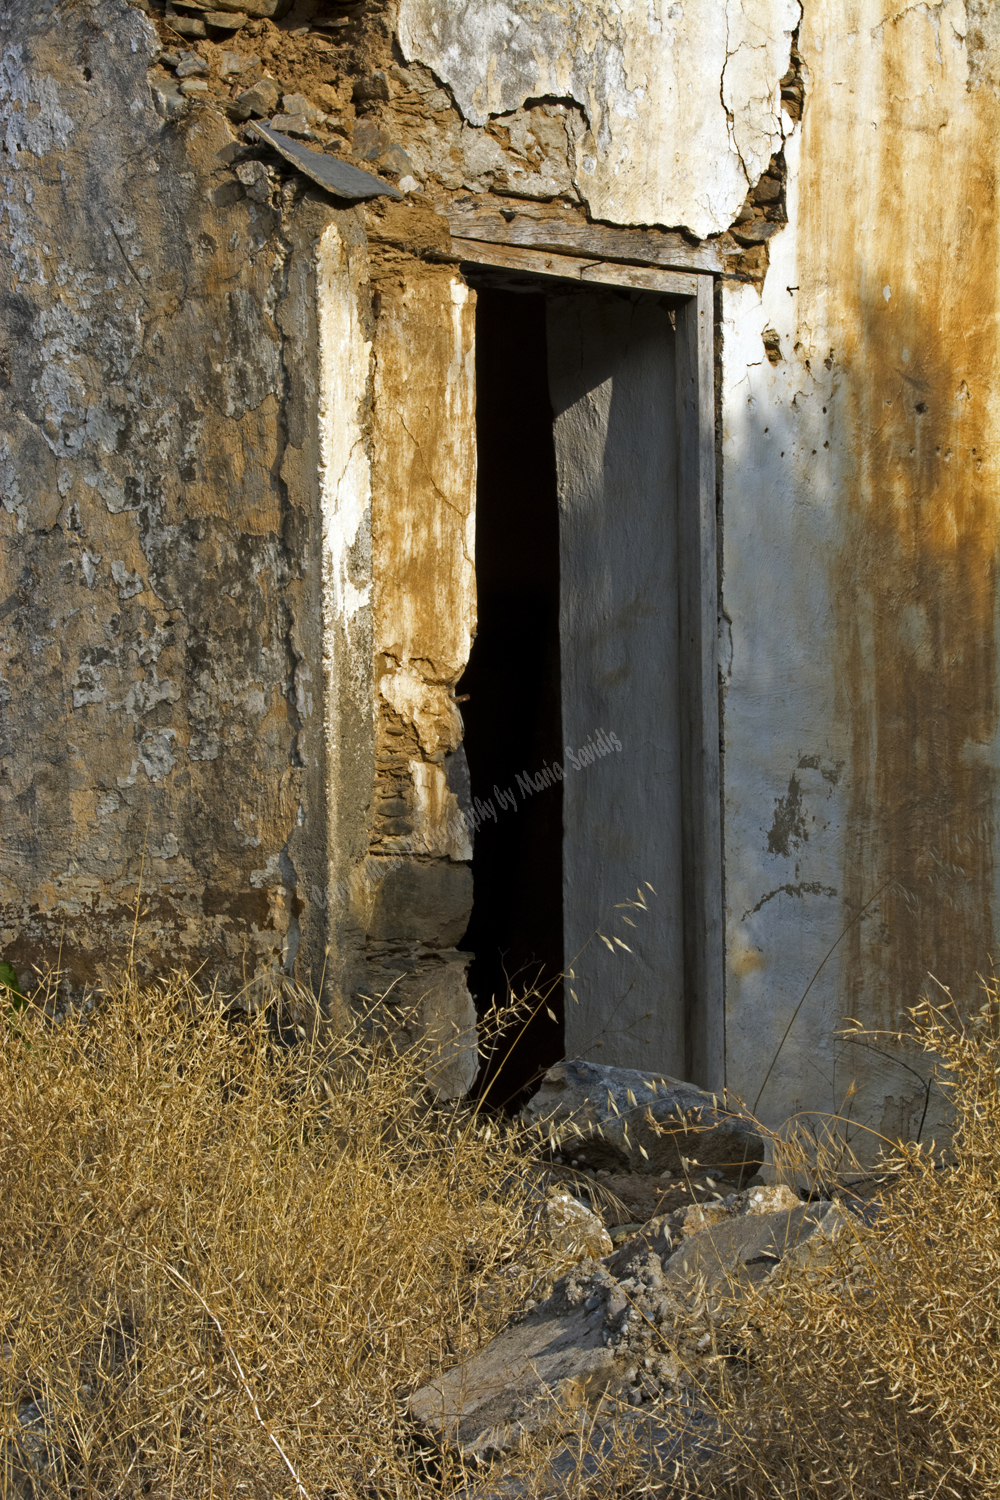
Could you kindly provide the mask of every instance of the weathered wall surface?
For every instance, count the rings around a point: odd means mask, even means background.
[[[217,35],[190,5],[185,36],[117,0],[50,13],[16,0],[0,16],[3,227],[11,248],[0,299],[2,434],[3,952],[21,969],[58,956],[79,983],[128,950],[142,866],[140,957],[206,967],[233,985],[260,966],[315,980],[325,964],[330,1001],[388,989],[426,1034],[459,1038],[440,1081],[451,1092],[471,1077],[463,936],[471,899],[468,838],[457,813],[465,777],[454,693],[475,627],[473,305],[440,209],[467,193],[558,201],[579,216],[720,235],[732,268],[722,288],[722,617],[729,1081],[769,1118],[841,1103],[852,1077],[867,1091],[855,1111],[892,1134],[913,1128],[923,1101],[906,1069],[836,1039],[843,1016],[892,1027],[932,971],[965,999],[997,929],[993,810],[997,755],[995,551],[997,25],[985,0],[917,7],[868,0],[730,3],[370,0],[347,25],[305,0],[284,20]],[[338,210],[252,140],[243,122],[281,108],[289,132],[402,185],[405,203]]]
[[[541,0],[541,4],[512,0],[400,0],[399,41],[407,58],[423,63],[450,87],[465,120],[472,126],[516,125],[516,114],[527,101],[562,100],[581,117],[572,134],[572,189],[594,217],[618,223],[685,226],[701,237],[726,230],[781,143],[780,81],[788,66],[790,37],[799,21],[799,0],[696,0],[682,5],[663,0]]]
[[[324,809],[326,715],[320,645],[315,242],[334,211],[322,203],[278,199],[263,168],[249,197],[232,169],[243,150],[223,116],[205,110],[168,125],[154,109],[146,74],[159,44],[145,16],[121,3],[62,8],[54,25],[41,7],[17,3],[3,8],[2,41],[4,283],[0,297],[3,378],[2,499],[3,860],[0,944],[19,969],[59,960],[73,985],[93,980],[128,951],[137,905],[141,913],[136,951],[143,964],[206,966],[233,989],[260,966],[319,980],[331,917],[321,896],[330,883]]]
[[[864,1086],[855,1112],[890,1135],[916,1128],[924,1102],[920,1082],[898,1065],[836,1040],[843,1016],[894,1028],[933,974],[967,1003],[995,932],[997,339],[996,38],[985,37],[974,7],[950,2],[933,8],[807,0],[800,38],[807,88],[802,129],[787,146],[789,227],[772,240],[763,296],[747,285],[725,293],[725,604],[732,647],[725,702],[730,1081],[753,1101],[800,999],[830,948],[837,944],[794,1023],[761,1103],[765,1117],[841,1103],[852,1078]]]
[[[456,1055],[446,1070],[447,1092],[464,1092],[476,1076],[475,1011],[464,980],[470,957],[457,951],[472,910],[471,842],[459,809],[453,765],[462,740],[462,721],[453,693],[467,663],[475,624],[474,521],[476,465],[475,432],[474,295],[451,265],[423,265],[392,245],[393,226],[405,209],[371,216],[371,239],[384,242],[376,276],[379,312],[375,342],[373,547],[376,558],[374,625],[376,689],[376,777],[371,850],[358,891],[368,937],[370,976],[376,994],[389,991],[402,1007],[417,1007],[417,1025],[441,1041],[454,1040]]]

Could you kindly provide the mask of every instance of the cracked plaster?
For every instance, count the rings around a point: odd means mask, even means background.
[[[595,218],[622,224],[682,225],[701,237],[726,230],[782,143],[779,82],[788,67],[790,38],[801,17],[797,0],[725,0],[725,26],[719,25],[719,0],[485,0],[453,4],[446,0],[401,0],[397,34],[406,57],[431,69],[451,90],[466,121],[478,126],[521,109],[530,99],[570,100],[584,112],[588,129],[576,139],[574,187]]]
[[[258,966],[319,974],[330,917],[310,910],[308,892],[325,860],[326,828],[297,815],[324,771],[318,709],[294,680],[319,644],[308,614],[312,580],[308,543],[313,511],[309,424],[289,419],[287,402],[306,364],[312,294],[296,303],[296,266],[309,278],[314,231],[228,188],[236,139],[222,116],[203,113],[170,130],[153,108],[146,72],[160,44],[147,18],[121,1],[73,7],[55,25],[19,0],[0,15],[0,212],[8,251],[0,291],[3,495],[0,513],[0,673],[4,682],[0,781],[5,855],[0,883],[0,946],[22,972],[59,958],[71,990],[98,979],[127,954],[141,888],[138,957],[147,968],[207,965],[223,986],[237,989]],[[250,824],[259,848],[249,848],[238,828]]]
[[[970,24],[979,6],[885,6],[884,0],[807,0],[799,42],[807,85],[804,117],[786,139],[788,226],[772,238],[764,287],[729,282],[723,292],[724,605],[732,656],[724,682],[728,1084],[751,1103],[773,1062],[760,1116],[775,1125],[794,1110],[836,1110],[855,1083],[854,1118],[891,1134],[915,1131],[923,1105],[898,1062],[849,1044],[840,1034],[847,1017],[895,1030],[934,973],[963,1005],[977,1004],[975,975],[992,949],[998,916],[993,833],[998,744],[995,581],[998,318],[996,272],[1000,235],[993,163],[998,127],[996,44]]]

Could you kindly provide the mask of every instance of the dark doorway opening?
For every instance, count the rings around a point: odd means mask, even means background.
[[[510,1027],[485,1064],[478,1088],[492,1106],[515,1108],[543,1072],[563,1055],[563,996],[558,980],[563,964],[562,867],[562,800],[559,782],[526,794],[525,783],[562,758],[559,622],[559,539],[555,460],[546,345],[546,297],[537,293],[508,291],[486,286],[478,291],[476,341],[478,475],[476,549],[478,631],[459,691],[469,696],[462,710],[473,800],[487,811],[475,833],[473,866],[475,893],[473,915],[463,946],[475,953],[469,984],[480,1009],[530,988],[551,992],[531,1021]]]

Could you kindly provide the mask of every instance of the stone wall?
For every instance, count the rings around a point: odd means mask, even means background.
[[[322,841],[298,813],[324,772],[308,702],[309,600],[316,587],[306,559],[315,516],[313,458],[296,489],[282,475],[298,448],[315,450],[314,425],[289,431],[289,410],[304,385],[305,310],[288,292],[322,206],[247,198],[232,173],[234,138],[226,120],[208,112],[169,128],[155,110],[146,77],[159,43],[143,15],[122,5],[64,9],[55,19],[29,4],[12,4],[2,17],[3,213],[7,244],[2,297],[3,391],[3,948],[20,969],[58,961],[73,985],[92,980],[128,950],[138,911],[141,958],[151,966],[207,965],[235,986],[261,962],[288,967],[321,963],[324,940],[305,919],[296,890],[322,855]]]

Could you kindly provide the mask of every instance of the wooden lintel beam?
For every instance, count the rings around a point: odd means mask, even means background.
[[[447,218],[453,239],[490,243],[673,270],[720,273],[724,270],[721,252],[711,240],[693,246],[679,233],[656,229],[625,228],[587,223],[582,217],[557,206],[526,202],[516,209],[511,201],[501,208],[495,200],[447,198],[438,204],[438,210]]]
[[[464,261],[500,267],[508,270],[532,275],[551,276],[583,283],[622,286],[686,297],[696,297],[700,276],[667,270],[617,263],[507,245],[462,240],[455,249]]]

